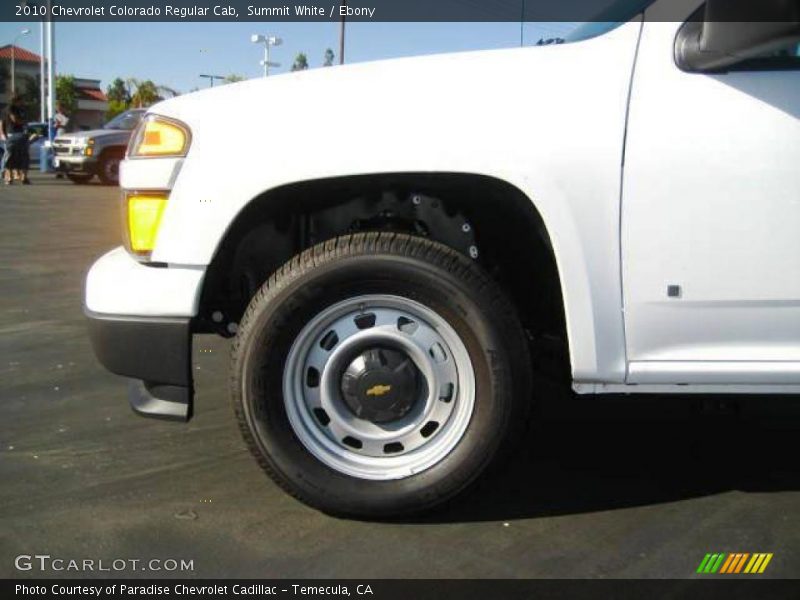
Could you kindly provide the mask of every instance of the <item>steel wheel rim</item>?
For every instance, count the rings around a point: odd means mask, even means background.
[[[338,472],[354,477],[373,480],[388,480],[405,478],[433,467],[451,453],[465,433],[473,411],[475,394],[474,371],[466,347],[451,325],[433,310],[415,301],[392,295],[364,295],[342,301],[329,307],[313,318],[298,334],[288,354],[283,379],[284,403],[291,426],[302,445],[322,463]],[[365,348],[382,347],[406,354],[422,378],[420,396],[407,415],[389,423],[377,423],[360,418],[347,408],[341,389],[342,374],[347,368],[347,359]],[[332,331],[336,340],[332,343]]]

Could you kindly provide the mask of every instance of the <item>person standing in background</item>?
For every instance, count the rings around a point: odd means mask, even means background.
[[[5,185],[9,185],[15,180],[19,180],[24,184],[30,184],[27,174],[29,160],[28,151],[28,137],[26,129],[26,115],[19,96],[15,94],[11,99],[10,103],[4,114],[1,122],[0,139],[5,139],[5,150],[3,158],[3,177]]]
[[[57,102],[55,115],[53,117],[53,126],[55,130],[55,135],[56,137],[64,135],[67,131],[67,127],[70,119],[65,113],[61,104]],[[60,179],[64,177],[63,169],[56,169],[56,178]]]
[[[59,102],[56,106],[56,110],[55,114],[53,118],[54,123],[54,127],[56,131],[56,136],[60,136],[66,133],[68,124],[70,119],[65,113],[61,104]]]
[[[0,156],[0,170],[2,173],[3,182],[5,185],[9,185],[11,181],[10,172],[8,172],[6,167],[8,154],[9,154],[7,132],[5,114],[3,114],[0,120],[0,139],[4,144],[2,156]]]

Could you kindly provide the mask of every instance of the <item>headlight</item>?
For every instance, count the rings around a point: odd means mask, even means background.
[[[130,251],[138,255],[147,256],[153,251],[162,216],[169,196],[166,192],[148,192],[138,193],[134,192],[126,194],[125,198],[126,236]]]
[[[188,151],[191,139],[189,128],[185,125],[177,121],[156,115],[147,115],[138,126],[131,139],[128,150],[128,156],[132,158],[143,157],[178,157],[185,156]]]

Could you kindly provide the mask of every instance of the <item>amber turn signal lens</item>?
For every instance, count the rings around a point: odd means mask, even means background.
[[[188,130],[180,124],[157,117],[148,117],[140,127],[140,130],[136,136],[130,155],[135,157],[182,156],[186,153],[189,139]]]
[[[146,194],[132,194],[127,197],[127,221],[128,237],[131,251],[138,254],[147,254],[153,251],[160,223],[167,201],[167,194],[148,193]]]

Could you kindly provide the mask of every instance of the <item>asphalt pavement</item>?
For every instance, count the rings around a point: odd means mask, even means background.
[[[800,470],[797,459],[800,442],[800,400],[780,397],[706,398],[690,397],[577,398],[545,387],[531,434],[513,462],[468,495],[427,517],[397,522],[364,522],[330,518],[288,497],[261,472],[241,442],[227,394],[228,342],[208,335],[195,338],[196,417],[186,425],[136,417],[127,405],[125,380],[104,372],[91,353],[81,307],[84,275],[92,261],[121,240],[118,190],[97,184],[81,186],[36,173],[31,186],[0,187],[0,577],[87,576],[93,573],[16,570],[16,556],[42,554],[65,559],[183,559],[192,561],[192,571],[164,573],[130,569],[94,575],[203,577],[375,578],[692,577],[706,552],[767,552],[775,555],[762,577],[800,576]]]

